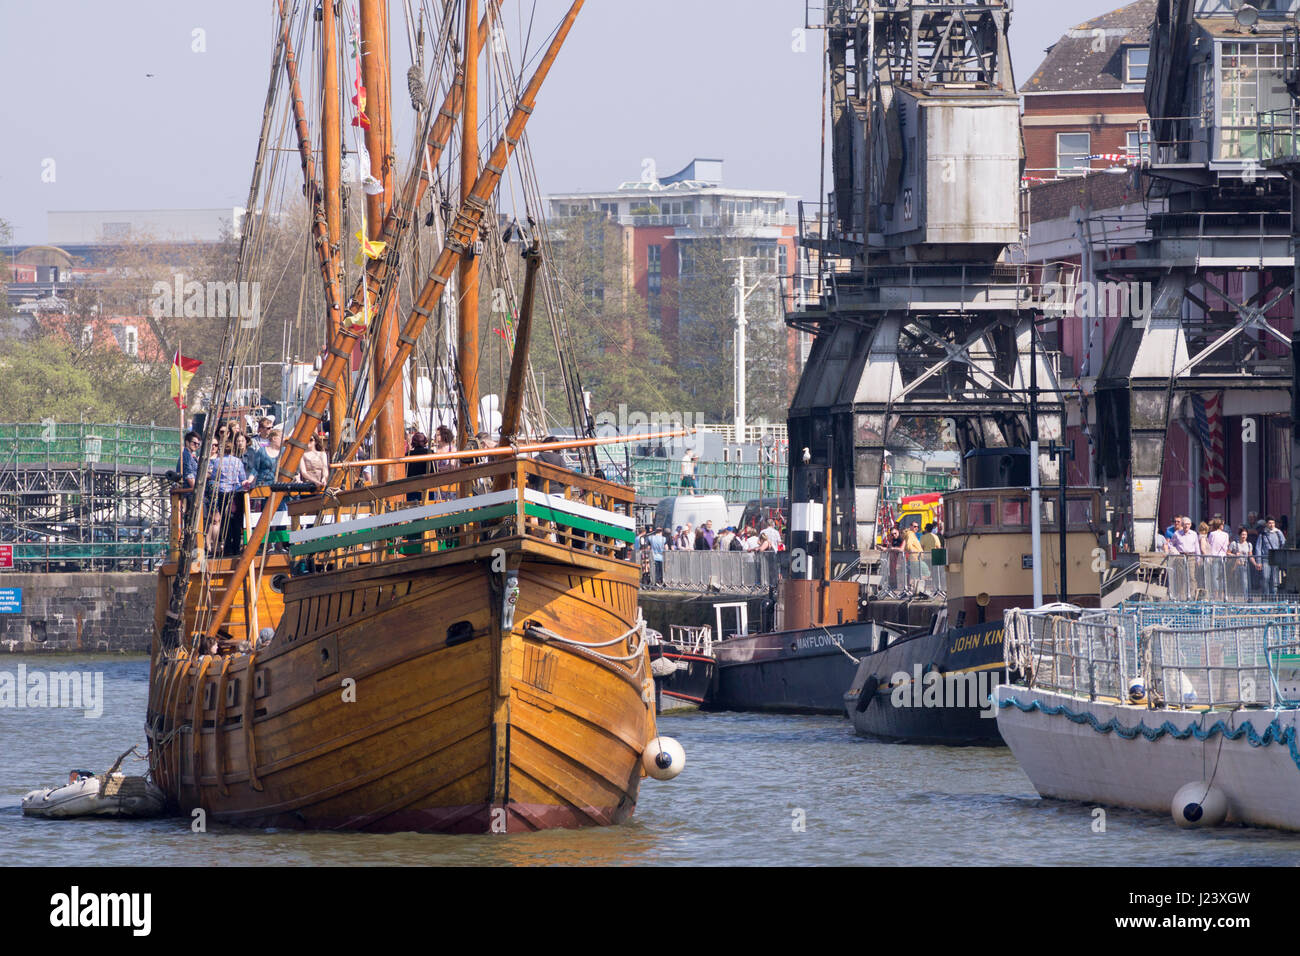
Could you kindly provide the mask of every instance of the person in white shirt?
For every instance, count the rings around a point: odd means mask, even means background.
[[[758,550],[763,551],[779,551],[782,541],[780,533],[776,530],[772,522],[768,520],[759,536],[760,540]]]
[[[1210,529],[1207,539],[1209,555],[1222,557],[1227,555],[1230,542],[1230,535],[1223,528],[1223,519],[1216,517],[1209,522]]]
[[[1178,527],[1173,536],[1172,545],[1176,553],[1187,555],[1196,555],[1200,553],[1198,536],[1192,527],[1190,516],[1178,516],[1176,520]]]

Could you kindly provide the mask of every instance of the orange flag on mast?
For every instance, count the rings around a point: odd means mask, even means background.
[[[179,408],[187,408],[183,400],[185,390],[201,364],[201,360],[183,357],[178,348],[171,370],[171,396]]]

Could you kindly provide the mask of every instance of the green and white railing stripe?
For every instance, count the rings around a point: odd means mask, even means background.
[[[434,503],[336,523],[319,524],[289,533],[290,554],[296,557],[500,518],[515,515],[518,503],[518,490],[509,489],[454,500]],[[631,517],[525,487],[523,491],[525,514],[540,521],[552,522],[586,532],[630,543],[635,539],[635,525]]]

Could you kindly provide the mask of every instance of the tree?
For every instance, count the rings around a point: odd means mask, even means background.
[[[8,255],[0,249],[0,319],[6,318],[9,314],[7,286],[10,279],[10,269]],[[6,246],[12,242],[12,228],[6,219],[0,218],[0,246]]]
[[[684,388],[690,393],[697,409],[712,421],[731,422],[735,398],[734,375],[739,258],[745,257],[745,288],[751,291],[746,301],[746,419],[785,420],[792,385],[787,358],[788,335],[782,320],[776,244],[719,235],[695,239],[682,247],[680,274],[674,288],[679,311],[677,338],[678,368]]]
[[[604,412],[616,413],[621,404],[647,415],[686,413],[689,405],[660,336],[653,332],[646,302],[632,286],[624,249],[624,229],[601,214],[585,213],[567,220],[552,235],[553,260],[550,264],[558,291],[560,318],[567,330],[567,343],[584,389],[592,394],[592,417]],[[550,417],[568,423],[569,415],[563,396],[550,383],[561,382],[555,344],[539,305],[530,353],[534,374],[548,382],[545,399]],[[490,329],[492,323],[500,327],[501,317],[485,312],[485,335],[502,342]]]

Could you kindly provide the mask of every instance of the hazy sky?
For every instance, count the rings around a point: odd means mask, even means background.
[[[0,218],[10,220],[20,244],[46,240],[46,210],[234,207],[245,202],[273,45],[273,0],[0,0],[0,78],[6,91],[0,106]],[[543,91],[530,127],[543,192],[609,189],[639,176],[643,159],[653,157],[660,174],[675,171],[695,156],[724,158],[727,186],[783,190],[813,200],[818,190],[822,34],[809,33],[806,53],[792,51],[792,31],[803,24],[805,0],[589,0]],[[1017,84],[1024,82],[1041,61],[1043,49],[1072,25],[1122,5],[1122,0],[1017,0],[1011,40]],[[537,22],[549,30],[567,4],[559,0],[537,0]],[[394,44],[406,55],[401,3],[393,2]],[[526,22],[533,0],[505,0],[514,32],[521,7]],[[202,29],[205,52],[194,52],[194,29]],[[403,91],[395,91],[395,104],[410,107]],[[41,180],[52,159],[54,182]]]

